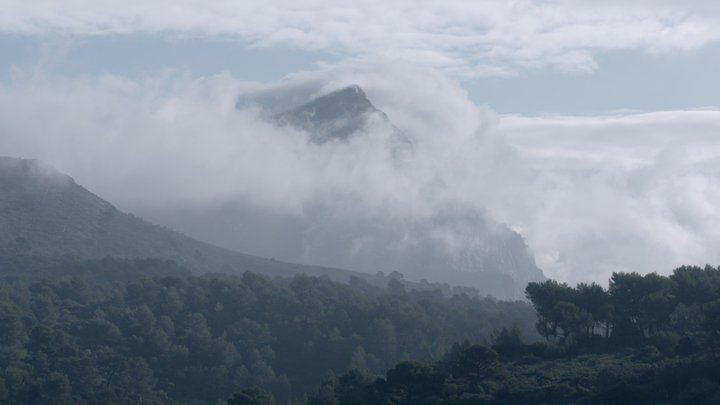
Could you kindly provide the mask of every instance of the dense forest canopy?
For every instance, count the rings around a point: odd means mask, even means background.
[[[345,285],[322,277],[271,278],[248,272],[241,276],[214,274],[196,276],[172,261],[152,259],[81,259],[70,256],[37,256],[17,245],[0,252],[0,403],[178,403],[334,405],[349,404],[611,403],[711,403],[720,401],[720,270],[713,267],[679,267],[669,276],[614,273],[607,288],[591,283],[573,287],[553,280],[527,284],[528,302],[506,302],[464,294],[462,289],[414,291],[395,274],[383,288],[356,277]]]
[[[17,255],[0,259],[0,375],[0,403],[214,403],[225,400],[245,387],[257,386],[270,392],[280,401],[298,397],[313,389],[329,372],[341,373],[355,367],[379,374],[402,359],[437,360],[457,341],[488,341],[494,330],[519,324],[525,334],[532,336],[535,317],[531,306],[523,302],[504,302],[458,295],[448,299],[440,292],[406,291],[402,283],[392,279],[388,288],[378,288],[356,278],[350,285],[302,275],[289,279],[273,279],[250,273],[237,277],[219,275],[193,276],[172,261],[116,259],[85,260],[69,257],[41,257]]]

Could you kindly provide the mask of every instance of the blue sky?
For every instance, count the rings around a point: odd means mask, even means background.
[[[337,59],[330,54],[302,50],[284,46],[260,48],[235,40],[193,38],[173,39],[160,36],[138,35],[116,35],[105,37],[69,37],[62,39],[15,35],[2,35],[0,39],[0,45],[3,55],[2,78],[7,81],[12,79],[14,68],[24,72],[31,71],[39,67],[50,73],[73,77],[113,74],[135,78],[167,69],[187,71],[195,76],[208,76],[228,71],[243,80],[266,82],[276,81],[293,72],[311,70],[321,61],[332,61]]]
[[[534,114],[543,113],[594,115],[620,110],[634,110],[645,111],[691,109],[720,105],[720,82],[717,77],[720,67],[720,45],[711,45],[701,49],[663,55],[653,55],[635,51],[620,51],[597,55],[598,69],[590,73],[566,73],[548,69],[526,73],[513,78],[491,78],[471,80],[463,83],[475,101],[489,104],[493,108],[502,113]]]

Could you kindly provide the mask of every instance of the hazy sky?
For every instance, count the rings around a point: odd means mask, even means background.
[[[282,212],[300,209],[310,196],[343,186],[349,178],[326,176],[328,166],[354,173],[351,181],[369,190],[367,208],[393,200],[400,206],[441,178],[444,190],[432,198],[470,201],[521,232],[547,275],[568,280],[604,280],[612,270],[667,271],[680,263],[719,264],[720,172],[720,99],[720,4],[713,1],[528,1],[262,1],[204,1],[0,0],[0,154],[43,158],[127,209],[152,211],[149,205],[161,206],[171,200],[199,204],[248,197]],[[317,94],[348,83],[358,83],[395,124],[414,133],[422,146],[411,175],[395,173],[376,153],[376,144],[363,145],[362,152],[310,151],[275,134],[260,141],[249,141],[250,132],[275,133],[251,111],[235,111],[234,100],[240,94],[269,90],[297,94],[298,89],[310,88]],[[246,175],[259,155],[279,163],[260,179]],[[370,173],[359,175],[352,170],[362,166]]]

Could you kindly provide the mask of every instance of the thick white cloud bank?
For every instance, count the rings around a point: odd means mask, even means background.
[[[85,80],[33,77],[0,86],[0,155],[39,158],[72,175],[80,183],[127,210],[139,213],[212,210],[239,204],[261,214],[291,221],[331,206],[330,214],[373,221],[428,218],[449,207],[486,208],[491,215],[518,230],[525,238],[547,276],[568,281],[606,281],[611,271],[669,272],[679,264],[719,263],[720,219],[720,111],[714,110],[619,115],[593,118],[499,116],[472,103],[457,83],[436,72],[389,62],[299,74],[271,86],[243,82],[224,75],[198,79],[175,74],[135,81],[113,76]],[[388,147],[384,128],[373,128],[348,143],[309,144],[303,134],[264,122],[262,104],[284,108],[271,100],[283,100],[288,106],[353,82],[363,87],[374,104],[413,139],[414,153],[398,159]],[[444,243],[453,244],[453,231],[435,236]],[[236,109],[237,96],[251,101]]]
[[[39,0],[0,0],[0,32],[45,36],[72,35],[79,36],[146,33],[186,37],[215,37],[227,40],[238,40],[257,46],[287,45],[302,49],[323,50],[347,56],[392,56],[419,65],[438,68],[461,77],[512,75],[525,70],[549,66],[573,72],[588,72],[597,69],[596,55],[602,52],[624,50],[659,52],[695,49],[720,39],[720,7],[713,0],[668,0],[612,1],[566,0],[463,1],[455,0],[431,1],[399,0],[391,3],[374,0],[211,1],[191,0],[75,0],[71,1]]]
[[[720,255],[717,248],[720,240],[720,109],[664,112],[596,117],[549,117],[541,118],[503,117],[500,130],[509,143],[517,147],[524,165],[533,172],[523,191],[527,198],[507,199],[507,206],[496,205],[496,212],[509,222],[516,221],[535,252],[538,263],[549,275],[572,281],[587,280],[605,281],[611,271],[667,272],[682,264],[719,264]]]

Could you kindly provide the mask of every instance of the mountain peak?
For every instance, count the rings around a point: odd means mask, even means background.
[[[365,106],[372,106],[372,105],[363,89],[359,85],[354,84],[332,91],[316,98],[312,102],[327,100],[338,101],[350,104],[361,104]]]
[[[353,84],[337,90],[336,90],[321,97],[342,97],[346,99],[355,99],[356,101],[365,102],[372,105],[368,99],[366,94],[362,88],[355,84]]]
[[[366,125],[367,114],[385,114],[374,107],[361,87],[357,85],[350,85],[323,95],[293,109],[278,114],[274,118],[279,124],[290,125],[311,134],[311,140],[316,143],[323,143],[335,139],[346,139]]]

